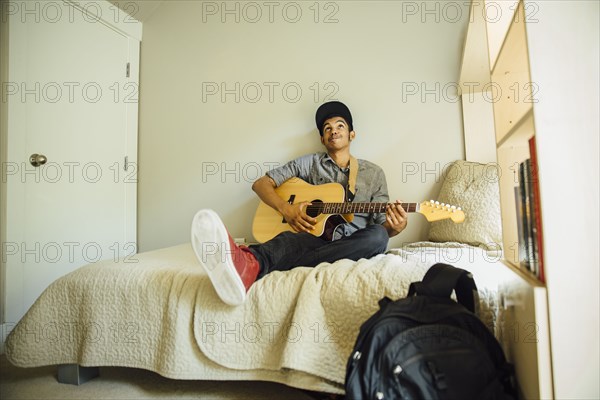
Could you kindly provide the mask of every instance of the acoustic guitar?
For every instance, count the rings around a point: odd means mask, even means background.
[[[317,223],[311,233],[316,236],[328,240],[332,240],[333,234],[338,225],[353,221],[353,213],[385,213],[388,203],[363,203],[345,202],[345,191],[343,186],[337,183],[332,183],[317,185],[312,185],[298,178],[292,178],[275,189],[276,193],[283,199],[292,204],[303,202],[308,202],[312,203],[306,206],[305,212],[310,216],[317,219]],[[260,243],[266,242],[282,232],[294,230],[285,220],[280,213],[261,201],[254,216],[253,225],[253,236]],[[423,215],[430,222],[449,219],[456,223],[464,222],[465,215],[461,208],[431,200],[420,203],[400,203],[406,212],[417,212]]]

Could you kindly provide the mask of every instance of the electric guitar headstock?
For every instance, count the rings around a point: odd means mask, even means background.
[[[431,200],[420,203],[418,212],[424,215],[426,219],[430,222],[438,221],[445,219],[451,219],[455,223],[462,223],[465,219],[465,214],[460,207],[453,206],[448,204],[440,203],[437,201]]]

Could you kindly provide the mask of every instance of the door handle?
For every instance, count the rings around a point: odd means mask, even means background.
[[[47,161],[47,159],[45,155],[35,153],[31,155],[29,160],[32,166],[33,165],[34,167],[38,167],[46,163]]]

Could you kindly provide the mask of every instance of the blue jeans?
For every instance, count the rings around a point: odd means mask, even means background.
[[[382,225],[370,225],[351,234],[336,241],[327,241],[308,233],[283,232],[263,244],[250,246],[250,250],[258,260],[260,265],[259,279],[274,270],[286,271],[298,266],[314,267],[322,262],[332,262],[342,259],[350,259],[355,261],[361,258],[369,258],[386,251],[389,238],[387,231]]]

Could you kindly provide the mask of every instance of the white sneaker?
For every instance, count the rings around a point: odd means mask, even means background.
[[[208,209],[204,209],[197,212],[193,219],[191,229],[191,241],[195,254],[207,273],[219,297],[226,303],[233,306],[242,304],[245,300],[247,291],[238,268],[242,268],[242,273],[246,263],[243,261],[241,266],[235,266],[241,262],[234,263],[233,257],[238,261],[240,249],[234,243],[216,212]]]

